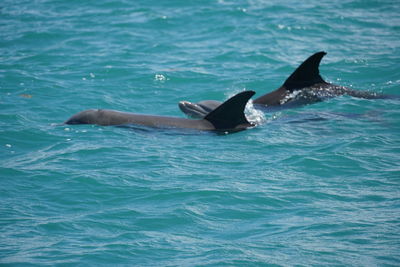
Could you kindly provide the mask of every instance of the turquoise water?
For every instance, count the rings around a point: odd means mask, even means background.
[[[20,1],[2,0],[0,9],[0,265],[110,265],[151,266],[322,266],[400,266],[400,122],[399,99],[367,100],[344,96],[304,107],[265,113],[248,108],[248,116],[262,122],[257,128],[229,135],[219,135],[192,131],[135,129],[78,125],[69,127],[60,124],[73,114],[86,108],[107,108],[123,111],[184,117],[176,104],[181,100],[199,101],[206,99],[224,100],[245,89],[256,91],[258,96],[277,88],[302,61],[315,52],[323,50],[328,52],[321,64],[321,74],[326,80],[356,89],[400,95],[400,1],[261,1],[73,1],[57,0]]]

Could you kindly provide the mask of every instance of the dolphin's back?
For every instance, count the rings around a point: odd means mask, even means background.
[[[74,115],[65,122],[65,124],[94,124],[102,126],[114,126],[134,124],[157,128],[166,127],[189,128],[205,130],[213,130],[214,126],[210,122],[203,120],[190,120],[183,118],[152,115],[148,115],[132,113],[103,109],[90,109],[78,113]]]

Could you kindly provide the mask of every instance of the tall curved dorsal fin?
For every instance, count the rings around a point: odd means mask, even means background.
[[[223,103],[214,110],[207,115],[204,119],[212,123],[214,127],[218,130],[233,129],[237,126],[243,124],[250,124],[246,118],[244,112],[245,107],[248,101],[255,93],[254,91],[246,91],[239,93],[229,99]]]
[[[322,59],[327,53],[323,51],[314,54],[304,61],[287,79],[283,85],[287,90],[292,91],[296,89],[299,89],[310,86],[317,83],[326,83],[322,78],[319,73],[319,65]]]

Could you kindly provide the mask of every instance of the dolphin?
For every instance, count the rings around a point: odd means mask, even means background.
[[[67,120],[64,124],[94,124],[104,126],[140,125],[155,128],[182,128],[206,131],[228,132],[228,133],[240,131],[255,126],[246,119],[244,112],[245,107],[248,101],[255,93],[254,91],[244,91],[237,94],[218,106],[210,112],[202,119],[194,120],[185,118],[138,114],[100,109],[91,109],[82,111],[74,115]]]
[[[381,95],[373,92],[355,90],[342,86],[326,82],[320,75],[319,70],[319,66],[322,59],[327,53],[322,51],[314,54],[305,60],[286,80],[280,88],[256,98],[253,102],[255,108],[276,107],[288,107],[309,104],[322,101],[325,99],[343,95],[349,95],[355,97],[368,99],[389,98],[390,96]],[[193,118],[202,118],[221,103],[214,100],[207,100],[196,103],[187,101],[179,101],[179,107],[182,112]]]

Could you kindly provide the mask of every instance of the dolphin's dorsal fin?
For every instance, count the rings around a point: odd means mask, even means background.
[[[287,79],[283,85],[287,90],[292,91],[296,89],[299,89],[310,86],[317,83],[326,83],[322,78],[319,73],[319,65],[322,59],[327,53],[322,51],[314,54],[304,61]]]
[[[244,112],[245,107],[248,101],[255,93],[254,91],[244,91],[237,94],[226,101],[219,106],[208,114],[204,119],[212,123],[214,127],[218,130],[234,129],[237,126],[241,124],[250,124],[246,118]]]

